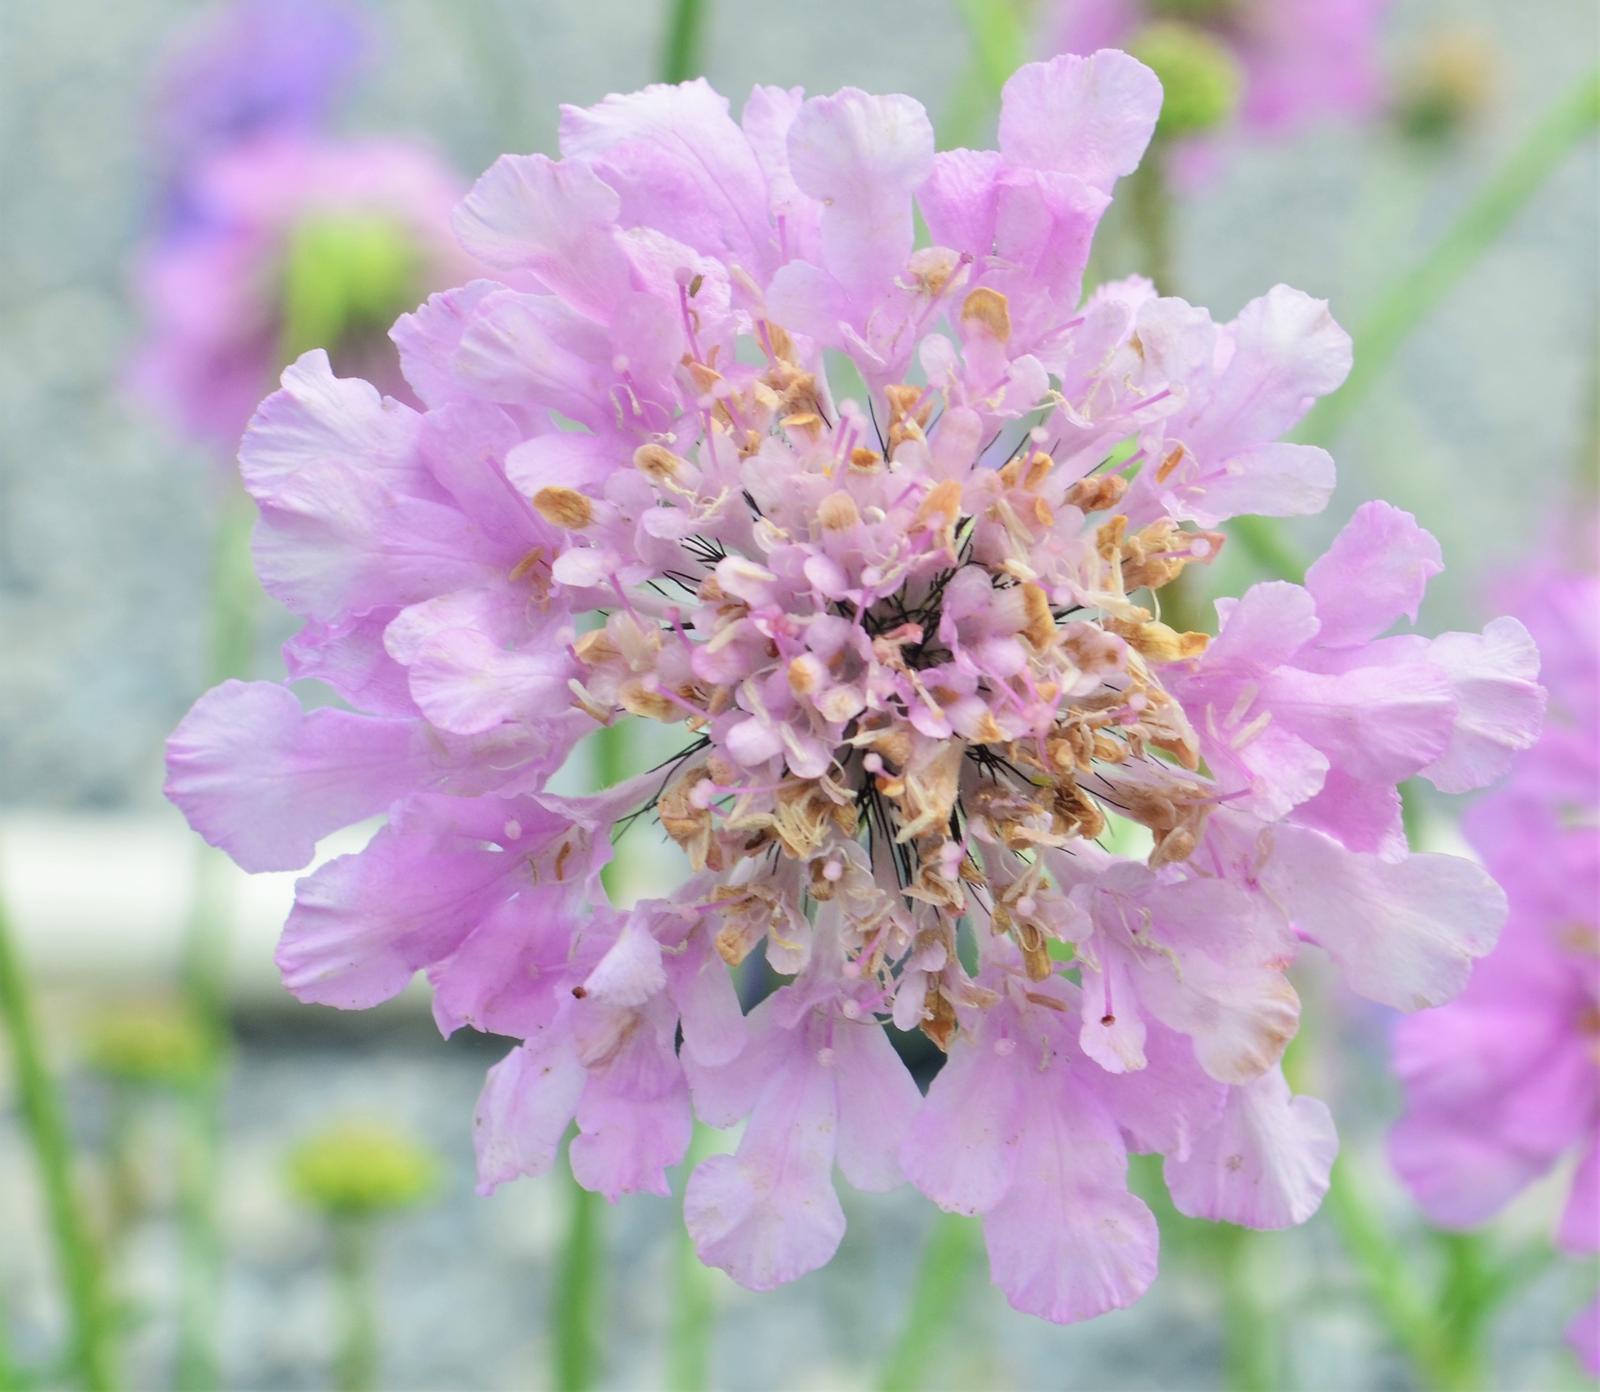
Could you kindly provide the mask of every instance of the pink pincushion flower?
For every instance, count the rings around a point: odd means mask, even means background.
[[[1376,113],[1384,98],[1384,84],[1378,60],[1378,32],[1390,0],[1053,0],[1041,7],[1042,43],[1048,52],[1089,53],[1103,47],[1134,45],[1145,26],[1166,21],[1192,25],[1217,38],[1237,62],[1242,81],[1236,127],[1248,136],[1265,140],[1281,138],[1322,117],[1362,118]],[[1196,146],[1215,147],[1216,137],[1188,141],[1189,168],[1206,161]]]
[[[1541,738],[1506,783],[1471,809],[1466,820],[1467,837],[1506,891],[1511,909],[1503,939],[1461,996],[1446,1009],[1404,1021],[1396,1033],[1394,1064],[1406,1088],[1407,1112],[1390,1137],[1392,1163],[1432,1220],[1451,1227],[1476,1227],[1567,1156],[1579,1157],[1556,1241],[1568,1252],[1591,1256],[1600,1248],[1600,843],[1600,577],[1542,568],[1521,583],[1518,610],[1538,639],[1551,697],[1551,718]],[[1600,1354],[1591,1310],[1572,1331],[1589,1371],[1600,1374]]]
[[[282,687],[232,682],[202,698],[170,741],[168,792],[199,831],[252,871],[302,867],[323,835],[367,816],[388,818],[369,846],[303,878],[278,959],[300,998],[352,1009],[377,1004],[426,971],[443,1031],[471,1026],[521,1041],[490,1077],[476,1119],[481,1184],[548,1170],[571,1122],[573,1173],[601,1193],[664,1192],[697,1116],[743,1136],[688,1178],[685,1217],[701,1257],[760,1289],[825,1264],[845,1232],[835,1177],[870,1192],[908,1179],[946,1209],[982,1215],[995,1279],[1016,1306],[1061,1321],[1132,1302],[1156,1272],[1155,1220],[1126,1186],[1127,1152],[1157,1152],[1184,1211],[1265,1228],[1305,1221],[1325,1190],[1336,1141],[1325,1107],[1290,1094],[1277,1066],[1300,1013],[1287,970],[1308,940],[1335,956],[1358,991],[1411,1006],[1446,998],[1495,939],[1504,904],[1471,862],[1417,855],[1361,810],[1389,808],[1400,777],[1482,782],[1533,736],[1540,705],[1525,634],[1381,637],[1437,566],[1436,548],[1404,513],[1364,510],[1307,581],[1239,602],[1217,644],[1159,622],[1156,592],[1222,542],[1204,527],[1242,512],[1314,512],[1333,486],[1325,452],[1276,442],[1349,368],[1349,342],[1318,301],[1278,286],[1226,325],[1133,281],[1080,296],[1090,239],[1118,178],[1138,165],[1160,105],[1154,76],[1122,53],[1026,66],[1006,86],[998,151],[935,151],[928,119],[909,98],[755,90],[739,122],[703,81],[564,112],[561,157],[506,156],[481,179],[456,215],[464,249],[500,274],[435,296],[392,331],[415,408],[303,356],[254,418],[240,453],[263,585],[307,621],[285,652],[291,679],[320,679],[350,707],[303,712]],[[681,734],[675,756],[591,797],[554,797],[547,782],[587,733],[630,717]],[[676,892],[612,906],[598,880],[615,832],[649,813],[683,854]],[[926,1033],[948,1058],[924,1099],[895,1053],[889,1028]],[[728,970],[758,951],[785,983],[746,1017]],[[1109,818],[1145,827],[1154,850],[1141,863],[1101,849]]]
[[[326,327],[338,334],[328,345],[347,369],[372,375],[392,392],[407,392],[381,331],[389,318],[430,286],[449,283],[480,269],[458,247],[450,229],[450,211],[462,192],[456,176],[426,147],[393,138],[327,139],[277,132],[236,144],[191,172],[189,217],[181,227],[152,246],[139,268],[139,289],[148,321],[147,335],[131,368],[132,385],[186,433],[232,449],[262,394],[296,335]],[[350,311],[339,324],[293,326],[287,322],[297,242],[320,237],[326,242],[356,239],[346,260],[378,262],[396,281],[391,287],[310,286],[327,311],[331,290],[353,295]]]

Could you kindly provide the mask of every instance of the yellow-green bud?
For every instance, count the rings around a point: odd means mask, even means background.
[[[412,233],[389,217],[366,214],[345,213],[307,216],[291,229],[286,243],[282,274],[282,354],[286,362],[317,346],[333,352],[341,341],[365,333],[381,337],[395,318],[417,302],[422,279],[419,253]]]
[[[1221,125],[1232,116],[1239,102],[1241,79],[1237,63],[1226,47],[1210,34],[1186,24],[1165,21],[1145,28],[1129,46],[1129,51],[1153,70],[1163,86],[1163,102],[1156,128],[1157,139],[1169,139],[1201,133]]]
[[[413,1206],[426,1199],[436,1187],[438,1167],[435,1157],[409,1137],[378,1123],[348,1120],[303,1140],[289,1156],[288,1171],[291,1186],[303,1202],[331,1217],[365,1217]]]
[[[190,1012],[167,1002],[148,1001],[100,1012],[89,1023],[86,1033],[86,1062],[91,1069],[117,1082],[143,1086],[184,1086],[202,1074],[209,1062],[210,1047],[204,1031]]]
[[[1499,75],[1497,55],[1492,41],[1480,30],[1464,26],[1441,28],[1427,36],[1406,64],[1395,109],[1395,117],[1404,135],[1424,143],[1454,138],[1480,118],[1494,102]]]

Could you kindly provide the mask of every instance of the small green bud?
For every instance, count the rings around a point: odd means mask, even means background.
[[[1425,38],[1406,64],[1393,114],[1403,135],[1422,143],[1435,143],[1455,138],[1483,116],[1495,100],[1500,68],[1493,42],[1482,32],[1466,26],[1441,28]]]
[[[1226,47],[1214,37],[1189,25],[1166,21],[1146,27],[1130,44],[1129,51],[1153,70],[1163,86],[1164,100],[1156,128],[1157,139],[1169,139],[1202,133],[1226,122],[1238,107],[1241,79],[1237,63]]]
[[[289,362],[311,348],[323,347],[332,353],[342,341],[364,334],[383,335],[396,317],[416,303],[422,279],[420,257],[413,235],[391,218],[367,214],[324,214],[305,217],[290,230],[285,249],[281,285],[282,355]]]
[[[305,1203],[331,1217],[365,1217],[413,1206],[425,1200],[436,1187],[438,1166],[434,1156],[410,1138],[376,1122],[346,1121],[305,1139],[289,1156],[288,1174],[291,1187]]]
[[[204,1031],[191,1013],[169,1002],[147,1001],[99,1012],[87,1027],[86,1062],[91,1069],[112,1080],[130,1085],[181,1087],[198,1078],[209,1064],[210,1047]]]

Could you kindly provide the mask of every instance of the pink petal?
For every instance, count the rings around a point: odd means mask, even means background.
[[[545,1173],[551,1168],[562,1138],[577,1109],[587,1076],[566,1035],[551,1028],[534,1036],[489,1071],[473,1120],[479,1194],[488,1195],[499,1185],[519,1177]]]
[[[1073,175],[1094,187],[1109,191],[1118,177],[1131,173],[1138,165],[1153,132],[1162,99],[1160,84],[1147,67],[1119,51],[1105,49],[1088,57],[1063,55],[1044,63],[1030,63],[1018,69],[1004,85],[998,131],[1000,150],[1009,161]]]
[[[1493,948],[1506,914],[1505,895],[1483,870],[1472,862],[1444,855],[1418,854],[1396,862],[1346,850],[1319,832],[1285,825],[1275,828],[1271,855],[1261,873],[1262,884],[1289,913],[1299,931],[1323,947],[1338,963],[1350,988],[1373,1000],[1407,1011],[1440,1004],[1458,993],[1467,982],[1473,962]]]
[[[1188,1158],[1169,1157],[1163,1169],[1174,1204],[1186,1215],[1261,1229],[1278,1229],[1303,1223],[1317,1210],[1327,1189],[1338,1143],[1330,1112],[1319,1099],[1292,1097],[1280,1070],[1274,1070],[1245,1085],[1231,1089],[1218,1125],[1198,1138]]]
[[[931,171],[934,152],[933,129],[921,105],[908,96],[873,96],[851,87],[835,95],[807,100],[788,131],[788,155],[793,178],[800,189],[824,205],[820,236],[825,267],[847,288],[877,291],[903,270],[913,246],[912,193]]]
[[[958,1037],[913,1121],[900,1155],[903,1173],[918,1189],[946,1211],[967,1214],[985,1213],[1000,1201],[1013,1183],[1021,1140],[1029,1120],[1021,1104],[1016,1065],[1008,1055],[996,1051],[993,1039],[980,1044]]]
[[[166,794],[207,841],[227,851],[242,868],[253,872],[299,868],[309,862],[320,837],[384,810],[424,780],[431,761],[422,729],[415,720],[373,718],[330,708],[304,712],[293,692],[275,684],[228,681],[200,698],[168,740]]]
[[[894,1188],[905,1180],[898,1157],[923,1098],[894,1048],[886,1031],[879,1024],[840,1021],[833,1026],[830,1067],[834,1073],[838,1110],[837,1163],[846,1180],[859,1191],[879,1192]]]
[[[1429,580],[1444,569],[1438,542],[1410,514],[1379,500],[1362,504],[1320,558],[1307,571],[1305,586],[1315,598],[1324,643],[1337,646],[1360,645],[1384,633],[1403,615],[1414,621]]]
[[[1445,752],[1420,773],[1444,793],[1460,793],[1484,787],[1502,777],[1511,768],[1514,755],[1533,746],[1540,732],[1545,706],[1545,691],[1538,685],[1539,655],[1527,630],[1514,618],[1499,618],[1490,623],[1481,634],[1447,633],[1432,641],[1427,652],[1431,661],[1446,673],[1457,696],[1458,716]]]

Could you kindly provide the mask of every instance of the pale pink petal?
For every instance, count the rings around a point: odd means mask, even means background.
[[[242,868],[253,872],[299,868],[311,859],[318,839],[344,826],[379,813],[425,781],[430,762],[426,737],[417,721],[369,717],[326,707],[305,713],[293,693],[278,684],[228,681],[200,698],[168,740],[166,794],[208,842],[227,851]]]
[[[1529,633],[1516,619],[1503,617],[1490,622],[1481,635],[1466,633],[1445,633],[1429,645],[1428,658],[1446,673],[1457,698],[1458,716],[1445,752],[1420,773],[1444,793],[1460,793],[1486,786],[1507,773],[1517,752],[1530,748],[1539,736],[1545,705],[1545,693],[1538,683],[1539,657]]]
[[[1090,1318],[1134,1303],[1157,1275],[1158,1232],[1155,1218],[1145,1204],[1126,1190],[1126,1155],[1116,1126],[1108,1114],[1058,1067],[1056,1086],[1031,1086],[1032,1108],[1020,1139],[1014,1179],[1005,1197],[983,1216],[992,1277],[1014,1309],[1062,1324]],[[1020,1054],[1014,1062],[1027,1067]]]
[[[1600,1250],[1600,1142],[1591,1137],[1572,1180],[1572,1185],[1561,1219],[1557,1240],[1563,1250],[1578,1254],[1590,1254]]]
[[[842,1174],[855,1189],[874,1192],[892,1189],[905,1180],[899,1159],[901,1149],[923,1098],[884,1030],[876,1023],[837,1022],[833,1030],[829,1066],[834,1072],[838,1111],[837,1163]]]
[[[1103,50],[1087,57],[1063,55],[1044,63],[1030,63],[1018,69],[1005,84],[999,121],[1000,152],[1012,162],[1073,175],[1096,188],[1108,191],[1119,177],[1131,173],[1138,165],[1153,132],[1162,99],[1160,83],[1149,69],[1120,51]]]
[[[1022,1136],[1031,1120],[1022,1105],[1015,1061],[1010,1056],[1016,1046],[997,1052],[994,1039],[981,1043],[958,1039],[924,1099],[901,1150],[901,1166],[909,1181],[944,1210],[966,1214],[986,1213],[1005,1196],[1015,1175]]]
[[[1347,850],[1317,831],[1286,826],[1276,828],[1271,853],[1260,875],[1263,884],[1289,914],[1298,930],[1324,948],[1338,963],[1350,988],[1369,998],[1405,1011],[1438,1005],[1456,995],[1466,983],[1474,961],[1494,947],[1506,914],[1505,896],[1483,870],[1472,862],[1444,855],[1422,853],[1394,862]]]
[[[1410,514],[1381,501],[1370,501],[1359,507],[1321,557],[1307,570],[1305,585],[1315,599],[1324,643],[1337,646],[1360,645],[1384,633],[1403,615],[1414,621],[1429,580],[1445,568],[1438,542]]]
[[[1276,1229],[1302,1224],[1317,1210],[1326,1192],[1339,1143],[1327,1105],[1309,1096],[1292,1097],[1281,1070],[1274,1070],[1245,1085],[1231,1088],[1220,1121],[1196,1140],[1188,1158],[1169,1157],[1163,1170],[1175,1206],[1187,1215],[1259,1229]]]
[[[498,1185],[522,1176],[543,1174],[551,1168],[562,1139],[576,1111],[587,1077],[567,1037],[555,1029],[547,1029],[532,1037],[490,1070],[472,1120],[477,1160],[477,1190],[483,1196],[493,1192]]]
[[[850,87],[833,96],[807,100],[788,131],[788,156],[793,177],[799,188],[825,206],[820,227],[824,265],[844,286],[862,290],[877,289],[903,269],[913,245],[912,194],[932,169],[934,145],[933,129],[920,103],[906,96],[874,96]]]
[[[706,1264],[720,1268],[749,1290],[771,1290],[825,1264],[836,1251],[846,1225],[831,1178],[836,1144],[837,1111],[834,1076],[803,1047],[788,1054],[760,1096],[735,1154],[710,1157],[691,1174],[685,1194],[685,1221],[699,1257]]]

